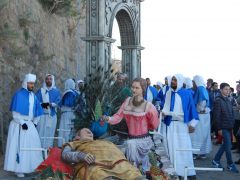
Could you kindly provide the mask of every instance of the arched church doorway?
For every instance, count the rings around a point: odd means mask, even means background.
[[[119,28],[121,43],[119,47],[122,51],[122,71],[128,74],[130,80],[136,77],[141,77],[141,51],[142,49],[140,39],[140,8],[141,0],[106,0],[104,1],[90,0],[87,5],[88,5],[87,22],[87,30],[85,39],[87,44],[86,48],[87,68],[87,73],[93,73],[97,67],[101,66],[106,70],[111,62],[112,54],[111,47],[111,43],[114,43],[116,41],[112,37],[112,32],[114,19],[116,19],[118,24]]]

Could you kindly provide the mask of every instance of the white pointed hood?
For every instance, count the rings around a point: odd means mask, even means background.
[[[166,76],[165,79],[167,79],[168,83],[168,86],[172,85],[171,84],[172,76]]]
[[[193,83],[191,79],[188,77],[187,76],[184,80],[184,82],[186,85],[186,89],[189,89],[193,87]]]
[[[71,79],[67,79],[65,82],[65,87],[64,91],[63,96],[68,92],[74,92],[75,88],[76,90],[76,85],[73,79],[69,78]]]
[[[47,89],[50,90],[54,88],[56,88],[55,83],[55,79],[54,75],[50,74],[46,74],[43,84],[43,88],[47,90]],[[48,76],[51,76],[52,78],[52,86],[51,87],[47,87],[46,82],[45,81]]]
[[[156,84],[162,88],[163,88],[163,85],[159,80]]]
[[[27,87],[27,83],[30,82],[34,82],[35,84],[36,79],[36,75],[34,74],[29,74],[31,73],[27,74],[26,74],[22,84],[22,87],[27,90],[28,90]]]
[[[183,86],[184,78],[182,74],[176,74],[171,77],[175,77],[177,80],[177,89],[174,91],[176,91],[180,90]],[[173,89],[172,88],[172,90],[173,90]]]
[[[74,81],[72,80],[74,79],[67,79],[65,82],[65,91],[73,89],[71,90],[74,90],[76,86]]]
[[[193,78],[193,80],[196,84],[197,87],[201,86],[205,87],[206,84],[205,83],[203,77],[199,75],[195,75]]]

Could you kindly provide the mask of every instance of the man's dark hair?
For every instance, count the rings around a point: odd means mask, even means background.
[[[220,89],[224,89],[227,85],[229,87],[231,86],[227,83],[221,83],[220,85]]]
[[[209,78],[208,80],[207,78],[207,81],[213,83],[213,79]]]
[[[233,92],[234,94],[234,88],[230,87],[232,93]]]
[[[212,85],[213,87],[215,84],[219,84],[217,82],[213,82]]]
[[[148,80],[150,80],[150,78],[146,78],[146,82]]]

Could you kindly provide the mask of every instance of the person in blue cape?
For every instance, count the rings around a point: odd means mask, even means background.
[[[183,85],[186,90],[187,90],[194,96],[193,84],[192,80],[188,77],[185,77],[184,80],[184,85]]]
[[[200,121],[194,133],[192,134],[191,135],[192,145],[194,149],[200,149],[200,151],[194,152],[194,159],[201,158],[199,159],[204,159],[206,158],[206,154],[210,153],[212,149],[210,126],[211,128],[210,118],[209,97],[209,95],[207,89],[205,88],[205,84],[204,80],[202,76],[197,75],[193,77],[193,85],[195,90],[194,97],[194,101],[197,111],[199,115],[199,119]]]
[[[158,91],[159,92],[163,87],[163,85],[159,80],[156,84],[156,88]]]
[[[160,103],[160,108],[162,109],[164,105],[165,99],[166,94],[169,89],[171,82],[171,76],[167,76],[164,78],[165,84],[163,88],[160,88],[162,89],[158,92],[157,97],[157,99],[156,100],[160,102],[159,105]]]
[[[76,86],[74,81],[72,80],[74,79],[67,79],[65,82],[65,90],[62,97],[61,104],[61,117],[60,121],[59,132],[58,137],[64,138],[58,140],[58,147],[61,147],[64,142],[66,142],[71,141],[74,135],[75,135],[74,128],[74,123],[75,115],[74,110],[76,102],[76,98],[78,97],[78,94],[76,90]]]
[[[147,85],[146,94],[145,93],[144,99],[148,101],[149,102],[153,103],[154,104],[157,98],[158,91],[157,90],[155,87],[151,86],[151,83],[150,78],[146,78]]]
[[[53,147],[53,140],[55,139],[50,139],[47,137],[54,137],[55,132],[57,123],[57,114],[56,116],[57,111],[57,107],[59,106],[61,99],[61,95],[60,91],[55,85],[55,80],[53,75],[49,74],[48,73],[45,77],[44,82],[42,88],[39,89],[36,94],[39,100],[44,111],[44,113],[40,118],[40,119],[39,123],[37,127],[43,148],[46,148]]]
[[[26,148],[41,148],[41,144],[39,136],[36,127],[40,118],[43,113],[42,108],[38,100],[33,91],[34,89],[34,84],[36,80],[36,75],[32,74],[27,74],[22,84],[22,88],[17,91],[13,97],[11,103],[10,110],[13,116],[13,120],[11,121],[9,126],[7,142],[5,159],[4,166],[4,170],[9,171],[15,172],[18,177],[25,177],[24,173],[30,173],[34,172],[35,168],[43,161],[42,152],[38,151],[25,151],[21,149]]]
[[[183,82],[184,78],[181,74],[177,74],[172,76],[171,87],[167,93],[166,92],[166,97],[164,106],[162,110],[162,114],[164,118],[163,134],[164,138],[164,143],[165,147],[170,159],[171,163],[175,165],[176,172],[178,176],[184,176],[184,167],[194,167],[192,151],[176,151],[176,150],[181,149],[192,149],[191,139],[189,133],[193,132],[198,122],[198,115],[194,103],[192,95],[187,90],[183,88]],[[188,176],[195,176],[196,174],[195,170],[188,170]],[[176,152],[176,157],[175,154],[175,150]]]

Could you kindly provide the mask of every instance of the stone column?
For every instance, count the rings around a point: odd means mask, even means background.
[[[135,45],[126,45],[128,46],[123,46],[117,47],[122,50],[122,66],[123,72],[127,73],[129,78],[130,82],[135,78],[137,77],[141,77],[141,68],[140,55],[140,51],[144,49],[143,47]]]
[[[86,41],[86,54],[87,60],[86,58],[87,63],[86,72],[89,73],[94,73],[97,69],[99,67],[103,68],[105,72],[106,71],[111,60],[111,51],[110,49],[111,43],[115,42],[115,40],[105,35],[105,1],[103,0],[89,0],[87,3],[87,13],[88,11],[87,18],[87,30],[86,37],[82,37],[83,40]]]

